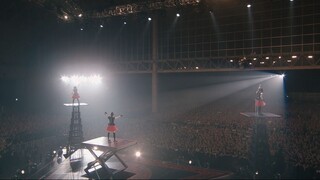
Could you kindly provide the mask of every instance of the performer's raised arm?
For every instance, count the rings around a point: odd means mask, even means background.
[[[124,116],[122,115],[118,115],[120,116],[116,116],[115,119],[122,117]]]
[[[111,113],[108,117],[108,113],[106,111],[105,114],[107,117],[109,122],[107,126],[106,125],[106,130],[108,133],[108,141],[110,141],[109,139],[110,133],[113,133],[114,140],[116,143],[116,134],[115,134],[118,129],[116,125],[115,124],[115,119],[122,117],[124,115],[114,116],[114,114],[112,111]]]

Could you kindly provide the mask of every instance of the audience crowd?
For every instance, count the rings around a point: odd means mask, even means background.
[[[119,127],[119,131],[117,137],[136,139],[138,143],[146,146],[169,150],[176,152],[182,152],[192,154],[201,154],[206,156],[215,158],[222,157],[230,157],[249,161],[252,156],[252,150],[253,138],[255,135],[255,119],[242,116],[236,107],[231,111],[224,103],[213,102],[213,103],[195,107],[192,109],[184,110],[179,107],[179,111],[176,109],[167,109],[156,114],[145,114],[138,116],[125,115],[122,120],[118,120],[116,123]],[[320,169],[320,135],[319,131],[320,125],[319,116],[319,104],[313,103],[296,103],[292,102],[288,106],[285,114],[280,118],[270,118],[265,120],[267,130],[269,149],[272,158],[282,152],[286,168],[288,165],[305,168]],[[42,148],[50,146],[57,147],[63,144],[60,142],[51,143],[53,137],[67,135],[68,126],[70,122],[65,121],[66,117],[59,117],[58,115],[34,114],[11,113],[1,114],[0,129],[0,158],[10,155],[18,158],[20,162],[29,163],[32,161],[40,161],[44,158],[37,152],[46,150]],[[106,125],[107,121],[102,121],[97,125],[84,123],[84,132],[85,140],[103,135],[104,131],[101,126]],[[102,131],[98,131],[99,127]]]

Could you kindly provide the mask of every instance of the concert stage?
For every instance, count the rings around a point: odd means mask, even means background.
[[[279,118],[282,116],[275,114],[266,112],[264,113],[258,114],[255,112],[243,112],[239,113],[247,117],[251,117],[262,118]]]
[[[69,159],[64,159],[60,164],[56,163],[48,173],[41,178],[48,179],[106,179],[110,178],[109,174],[111,171],[113,179],[200,179],[221,178],[231,176],[232,173],[212,169],[200,168],[194,166],[180,165],[168,162],[161,161],[159,160],[147,159],[143,157],[135,157],[134,153],[127,153],[131,151],[120,152],[115,156],[108,157],[105,164],[110,171],[106,171],[101,165],[89,167],[94,170],[86,172],[85,169],[87,169],[89,164],[96,161],[98,165],[96,158],[88,148],[86,149],[78,149],[74,154],[82,154],[82,160],[75,163],[73,162],[72,168],[71,168]],[[92,142],[98,139],[97,137],[96,139],[83,142],[83,144],[89,144],[92,148],[97,157],[102,157],[104,150],[96,150],[100,147],[93,146]],[[119,142],[119,146],[121,149],[128,143],[131,145],[135,144],[135,141],[129,141],[119,139],[117,143]],[[110,145],[111,148],[115,148],[115,145],[113,141]],[[106,149],[110,149],[105,147],[106,144],[99,144]],[[100,137],[100,140],[104,140],[104,137]],[[127,141],[121,144],[121,141]],[[101,142],[101,141],[97,141],[94,143]]]

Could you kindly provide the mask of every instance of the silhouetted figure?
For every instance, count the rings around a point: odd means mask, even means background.
[[[78,93],[77,87],[75,85],[73,89],[72,99],[75,100],[75,99],[79,100],[80,96]]]
[[[110,116],[108,116],[109,123],[108,124],[106,128],[106,130],[108,133],[108,141],[110,141],[109,137],[111,132],[112,133],[113,133],[114,142],[116,142],[116,134],[115,134],[118,129],[116,125],[115,124],[115,119],[117,119],[123,116],[124,115],[120,115],[115,117],[113,112],[111,112]],[[105,112],[105,116],[106,115],[109,113]]]
[[[261,86],[261,84],[260,84],[257,91],[256,90],[255,106],[255,110],[258,115],[262,115],[262,107],[266,105],[266,104],[263,99],[263,88]]]

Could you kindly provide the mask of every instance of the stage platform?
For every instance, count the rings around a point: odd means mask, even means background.
[[[251,117],[262,118],[279,118],[282,116],[275,114],[266,112],[260,113],[262,114],[258,114],[255,112],[242,112],[239,114],[241,114],[247,117]]]
[[[124,139],[117,138],[116,140],[118,141],[114,142],[112,137],[109,142],[108,139],[108,138],[103,136],[97,138],[82,142],[83,145],[88,148],[95,148],[101,150],[109,150],[113,151],[117,150],[118,151],[129,147],[136,144],[138,143],[135,141]]]

